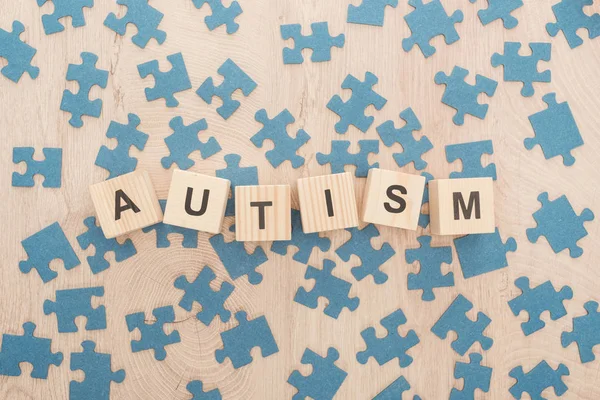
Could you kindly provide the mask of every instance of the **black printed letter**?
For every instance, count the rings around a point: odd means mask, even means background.
[[[384,205],[385,210],[391,213],[398,214],[403,212],[406,208],[406,201],[399,195],[393,192],[398,190],[401,194],[406,195],[407,191],[405,187],[401,185],[393,185],[388,187],[386,194],[390,200],[397,202],[400,205],[396,208],[392,207],[389,202],[385,202]]]
[[[122,212],[130,209],[137,213],[141,211],[137,206],[123,191],[124,190],[118,189],[115,194],[115,221],[120,220]],[[125,205],[121,205],[121,200],[125,200]]]
[[[200,210],[198,211],[192,210],[191,203],[193,195],[193,188],[189,187],[187,189],[185,204],[185,210],[187,214],[194,216],[202,216],[206,211],[210,193],[210,189],[204,189],[203,196]]]
[[[461,219],[460,214],[461,210],[465,220],[471,219],[473,209],[475,209],[475,219],[481,219],[480,210],[480,196],[478,191],[470,193],[468,206],[466,206],[461,192],[453,192],[453,198],[454,220],[458,220]]]
[[[332,200],[331,191],[330,189],[326,189],[325,191],[325,195],[327,210],[328,217],[333,217],[334,215],[333,205]]]
[[[260,202],[251,202],[250,205],[252,207],[259,207],[259,229],[261,230],[265,229],[265,207],[269,207],[273,205],[274,204],[270,201],[264,201]]]

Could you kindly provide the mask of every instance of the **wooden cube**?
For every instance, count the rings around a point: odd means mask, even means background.
[[[437,235],[451,235],[485,233],[493,233],[495,229],[493,183],[492,178],[470,178],[468,179],[449,179],[433,180],[429,182],[429,200],[431,232]]]
[[[209,176],[192,172],[175,169],[173,172],[163,222],[168,224],[197,230],[217,234],[221,231],[222,223],[229,194],[230,184],[229,180]]]
[[[111,238],[161,222],[163,217],[160,205],[149,175],[146,171],[139,170],[99,183],[90,186],[90,191],[93,203],[95,207],[99,222],[106,238]]]
[[[369,169],[366,192],[364,197],[361,217],[362,221],[411,230],[417,230],[426,178],[418,175],[379,169]]]
[[[258,241],[291,240],[291,202],[289,185],[277,185],[271,186],[260,185],[256,186],[235,186],[235,224],[237,241]]]
[[[299,179],[297,183],[302,223],[304,233],[310,233],[354,227],[358,226],[358,217],[353,177],[349,172],[329,175]]]

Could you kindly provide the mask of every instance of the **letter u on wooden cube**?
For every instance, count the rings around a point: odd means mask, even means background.
[[[467,179],[449,179],[433,180],[429,182],[430,207],[431,233],[438,235],[451,235],[485,233],[494,233],[495,227],[493,182],[492,178],[469,178]]]
[[[161,222],[163,217],[159,202],[148,173],[142,169],[99,183],[90,186],[90,191],[93,203],[95,207],[99,222],[106,238],[111,238]]]
[[[216,234],[221,231],[222,223],[229,194],[230,184],[228,180],[176,169],[173,173],[164,217],[164,223]]]
[[[291,240],[291,208],[290,185],[277,185],[271,186],[259,185],[257,186],[235,186],[235,193],[235,225],[237,241],[258,241]]]

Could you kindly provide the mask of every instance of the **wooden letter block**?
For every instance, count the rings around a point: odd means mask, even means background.
[[[263,186],[235,186],[235,213],[236,241],[260,241],[283,240],[291,240],[291,209],[290,186],[285,185]]]
[[[467,179],[449,179],[433,180],[429,182],[429,200],[431,227],[431,233],[438,235],[451,235],[485,233],[493,233],[495,228],[493,184],[492,178],[471,178]]]
[[[95,207],[99,222],[106,238],[111,238],[161,222],[163,217],[161,208],[149,176],[146,171],[139,170],[99,183],[90,186],[90,191],[93,203]]]
[[[222,223],[229,194],[230,184],[228,180],[176,169],[173,173],[163,223],[197,230],[217,234],[221,231]]]
[[[298,180],[298,191],[302,223],[304,233],[310,233],[354,227],[358,226],[358,217],[354,187],[353,177],[350,172],[316,177],[303,178]]]
[[[377,169],[370,169],[368,176],[366,193],[364,197],[361,220],[367,222],[411,230],[417,229],[426,179],[420,175]]]

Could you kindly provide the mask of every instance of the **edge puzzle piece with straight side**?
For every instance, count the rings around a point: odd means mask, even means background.
[[[471,234],[454,239],[454,243],[462,272],[465,279],[467,279],[503,268],[508,267],[507,253],[517,251],[517,244],[514,238],[510,237],[504,243],[497,227],[494,233],[480,234]]]
[[[402,376],[400,376],[372,399],[373,400],[402,400],[404,392],[409,391],[411,387],[407,380]],[[413,396],[413,400],[421,400],[421,398],[417,395]]]
[[[94,4],[94,0],[51,0],[54,9],[52,14],[47,14],[42,16],[42,22],[46,35],[62,32],[65,28],[59,20],[66,17],[70,17],[73,28],[85,26],[86,22],[84,17],[83,8],[92,8]],[[37,0],[37,4],[40,8],[50,0]]]
[[[452,271],[444,275],[440,272],[442,264],[452,264],[452,250],[451,246],[437,247],[431,247],[431,236],[420,236],[417,239],[420,244],[420,248],[408,249],[405,252],[405,259],[408,264],[412,264],[418,261],[420,268],[418,273],[410,273],[408,276],[408,290],[423,290],[421,299],[424,301],[432,301],[435,299],[434,288],[450,287],[454,286],[454,275]]]
[[[483,140],[485,141],[470,142],[445,146],[446,158],[449,164],[461,159],[463,168],[461,172],[450,172],[450,179],[459,178],[473,178],[490,177],[494,180],[497,180],[496,165],[490,162],[487,166],[483,167],[481,163],[481,158],[483,154],[493,155],[493,144],[492,140]]]
[[[230,181],[230,196],[226,205],[225,216],[235,216],[235,186],[250,186],[259,184],[258,177],[258,170],[256,166],[250,167],[240,167],[241,156],[237,154],[229,154],[224,156],[227,167],[216,171],[216,176]]]
[[[584,29],[588,30],[588,38],[593,39],[600,36],[600,14],[596,13],[590,16],[585,13],[584,8],[588,6],[593,6],[594,0],[562,0],[551,7],[557,22],[546,24],[546,30],[550,36],[555,37],[559,31],[562,31],[569,45],[572,49],[583,44],[583,39],[577,34],[577,30]]]
[[[331,245],[331,240],[326,237],[320,237],[318,233],[311,233],[307,234],[303,232],[301,220],[301,215],[299,210],[293,209],[291,210],[292,232],[292,236],[291,240],[285,241],[274,241],[271,247],[271,251],[275,253],[283,256],[288,253],[288,247],[293,246],[298,249],[294,255],[293,260],[304,264],[308,263],[311,253],[315,247],[319,248],[323,253],[329,250]]]
[[[32,147],[15,147],[13,150],[13,163],[17,164],[23,162],[27,164],[27,169],[25,173],[21,174],[17,172],[13,172],[12,177],[12,187],[32,187],[35,185],[34,176],[39,174],[45,177],[42,186],[48,188],[57,188],[61,187],[62,179],[62,148],[43,148],[44,160],[39,162],[33,158],[36,150]]]
[[[463,388],[460,390],[453,388],[450,394],[450,400],[471,400],[475,399],[475,390],[478,389],[486,393],[489,391],[492,373],[492,368],[481,365],[482,359],[482,355],[478,353],[469,354],[470,363],[456,362],[454,372],[455,379],[463,379],[464,381]]]
[[[211,31],[222,25],[226,25],[226,32],[229,34],[234,34],[239,28],[239,24],[235,23],[235,18],[242,14],[242,9],[237,1],[232,1],[229,7],[225,7],[223,4],[223,0],[193,0],[194,6],[199,9],[206,4],[210,6],[212,14],[205,17],[205,23],[209,30]]]
[[[162,44],[166,39],[166,32],[157,29],[165,15],[148,4],[148,0],[117,0],[117,4],[127,6],[127,14],[119,20],[114,13],[110,13],[104,21],[104,25],[123,37],[126,33],[127,25],[131,23],[137,27],[137,34],[132,37],[132,42],[143,50],[151,39],[155,39],[158,44]]]
[[[478,16],[481,22],[484,26],[496,20],[501,19],[505,29],[514,29],[518,24],[518,20],[510,14],[524,4],[522,0],[486,0],[488,5],[487,9],[482,9],[478,11]],[[475,3],[478,0],[470,0],[471,3]]]
[[[532,55],[522,56],[518,52],[521,47],[521,43],[517,42],[504,42],[504,54],[494,53],[491,59],[491,63],[494,68],[503,65],[503,75],[504,81],[519,82],[524,83],[520,94],[525,97],[529,97],[533,96],[534,92],[533,82],[551,82],[551,71],[549,70],[538,72],[537,65],[539,61],[550,61],[551,57],[551,43],[529,43]]]
[[[153,230],[156,232],[156,244],[157,248],[168,248],[171,244],[169,238],[168,238],[170,234],[178,234],[183,236],[182,246],[185,248],[198,248],[198,231],[194,229],[191,229],[159,222],[159,223],[147,227],[142,229],[143,233],[148,233]],[[165,212],[167,200],[158,200],[163,213]]]
[[[169,334],[165,334],[164,329],[164,324],[175,322],[175,314],[172,306],[157,307],[151,312],[156,319],[156,321],[147,324],[144,312],[133,313],[125,316],[128,329],[131,333],[134,329],[138,329],[141,335],[141,340],[131,340],[131,348],[133,353],[141,351],[153,349],[155,359],[162,362],[166,357],[166,353],[165,346],[181,342],[179,332],[175,330]]]
[[[348,7],[347,23],[362,24],[376,26],[383,26],[386,5],[396,9],[399,0],[362,0],[360,5],[356,6],[351,4]]]
[[[570,375],[569,369],[561,363],[556,370],[552,369],[546,361],[541,361],[537,366],[525,374],[522,366],[514,367],[508,375],[518,381],[509,389],[510,394],[516,399],[521,399],[524,392],[529,394],[531,400],[545,400],[542,396],[542,392],[549,387],[553,387],[556,395],[560,397],[567,392],[568,388],[562,381],[563,376]]]
[[[561,335],[561,344],[564,349],[574,342],[577,342],[581,363],[587,363],[595,360],[595,356],[593,350],[594,346],[600,345],[600,315],[598,302],[594,301],[589,301],[584,304],[584,308],[588,314],[573,318],[573,330],[570,332],[563,332]]]
[[[58,333],[73,332],[79,331],[74,321],[77,317],[84,316],[86,320],[85,330],[97,330],[106,329],[106,310],[104,306],[93,308],[91,303],[92,297],[100,297],[104,296],[104,286],[99,287],[61,290],[56,290],[56,301],[45,300],[43,304],[43,310],[45,315],[56,314],[58,329]]]
[[[174,96],[174,94],[180,92],[191,89],[192,87],[185,64],[182,53],[176,53],[166,57],[172,67],[169,71],[165,72],[160,71],[158,61],[154,60],[137,65],[139,76],[143,78],[153,75],[155,82],[155,86],[151,88],[145,88],[145,93],[147,101],[153,101],[163,97],[166,102],[166,106],[170,108],[179,106],[179,102]]]
[[[298,370],[294,370],[286,381],[293,386],[299,391],[292,397],[292,400],[303,400],[309,397],[314,400],[332,400],[346,378],[347,373],[334,364],[339,358],[339,353],[334,347],[330,347],[327,351],[327,357],[322,357],[308,348],[304,352],[300,362],[303,364],[312,364],[312,371],[310,375],[304,376]]]
[[[0,29],[0,57],[6,59],[7,63],[0,71],[5,77],[16,83],[17,83],[25,72],[33,79],[37,78],[39,74],[39,68],[31,65],[31,62],[37,51],[37,50],[20,39],[20,35],[25,31],[24,25],[19,21],[15,20],[12,25],[12,31],[10,32]]]
[[[283,48],[283,58],[284,64],[301,64],[305,61],[301,51],[308,48],[312,49],[311,61],[316,62],[331,61],[331,51],[332,47],[343,48],[345,41],[345,36],[343,33],[333,38],[329,33],[327,22],[311,23],[312,34],[307,36],[302,35],[302,28],[300,24],[295,24],[281,25],[280,28],[281,35],[284,40],[294,39],[294,48]]]
[[[195,380],[188,383],[186,387],[187,391],[193,396],[190,400],[222,400],[220,392],[217,388],[207,392],[203,391],[203,382],[199,380]]]
[[[84,341],[81,345],[84,352],[76,353],[71,353],[70,367],[71,371],[82,370],[85,374],[85,379],[81,382],[71,381],[69,387],[69,398],[72,400],[80,399],[93,400],[109,400],[111,382],[120,383],[124,381],[126,375],[123,369],[113,372],[111,364],[111,354],[99,353],[95,352],[96,343],[92,341]]]
[[[175,163],[181,170],[186,170],[192,167],[196,163],[190,159],[191,152],[199,151],[202,159],[208,158],[222,150],[221,146],[214,137],[210,137],[206,142],[202,142],[198,137],[201,131],[208,129],[208,124],[204,118],[189,125],[185,125],[182,117],[175,117],[170,120],[169,126],[174,132],[163,140],[170,151],[170,155],[161,159],[161,165],[166,169],[170,168]]]
[[[348,165],[353,165],[356,167],[355,172],[355,177],[367,177],[369,169],[374,168],[379,168],[379,162],[369,164],[368,157],[370,153],[379,154],[379,140],[359,140],[358,145],[361,150],[357,153],[349,153],[350,141],[338,140],[331,140],[331,154],[326,154],[318,152],[316,155],[317,162],[321,165],[330,164],[331,174],[344,173],[344,167]]]

